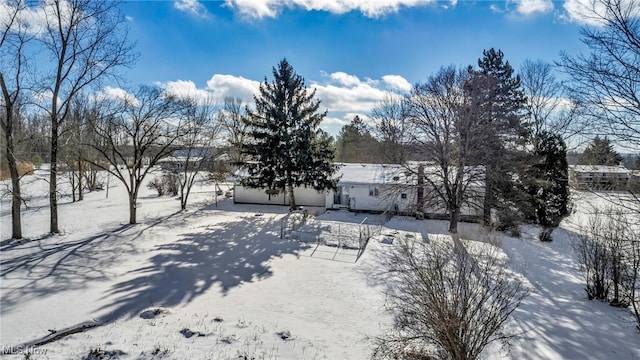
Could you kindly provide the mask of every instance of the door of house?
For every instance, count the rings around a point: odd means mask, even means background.
[[[348,206],[349,204],[349,186],[345,185],[342,185],[338,186],[337,191],[334,196],[334,204],[344,206]]]

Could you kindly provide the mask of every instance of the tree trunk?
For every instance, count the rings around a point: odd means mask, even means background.
[[[450,216],[449,233],[453,234],[457,234],[458,230],[457,228],[459,220],[460,220],[460,209],[459,207],[452,210],[450,210]]]
[[[290,183],[288,186],[290,211],[291,210],[295,210],[296,208],[295,198],[294,193],[294,189],[292,184]]]
[[[78,192],[79,190],[78,196],[78,200],[81,201],[83,200],[83,194],[82,175],[83,177],[82,161],[80,157],[78,160]]]
[[[137,209],[136,204],[136,197],[134,193],[130,191],[129,196],[129,209],[130,213],[129,224],[136,224],[136,213]]]
[[[7,131],[7,160],[11,177],[12,191],[12,239],[22,239],[21,226],[21,201],[20,178],[17,166],[17,162],[14,155],[13,142],[13,136]]]
[[[56,117],[52,114],[51,121],[51,141],[50,164],[49,198],[50,202],[50,233],[59,233],[57,199],[57,164],[58,130],[58,122]]]
[[[12,190],[12,239],[22,239],[21,224],[21,202],[20,179],[17,167],[17,159],[15,158],[13,136],[13,110],[14,102],[10,101],[12,100],[5,83],[2,73],[0,71],[0,87],[2,90],[6,114],[5,123],[3,123],[4,129],[3,127],[6,143],[6,148],[7,160],[11,178]]]
[[[69,169],[69,174],[68,174],[72,192],[72,202],[76,202],[77,201],[76,196],[76,187],[77,189],[76,180],[76,173],[72,168]]]
[[[494,200],[493,197],[493,183],[491,177],[493,176],[493,172],[490,166],[487,165],[485,168],[485,183],[483,209],[483,222],[485,226],[489,226],[491,223],[491,211]]]

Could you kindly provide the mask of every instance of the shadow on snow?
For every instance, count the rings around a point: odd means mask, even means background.
[[[101,318],[102,322],[110,322],[121,317],[135,317],[145,308],[150,306],[171,307],[190,302],[215,285],[224,293],[241,284],[267,278],[272,275],[268,262],[273,258],[288,254],[297,254],[305,245],[279,238],[279,223],[268,216],[237,216],[235,220],[204,226],[193,232],[182,234],[173,242],[159,245],[152,250],[154,254],[145,265],[128,273],[131,278],[113,285],[105,296],[116,299],[108,305],[98,310],[108,312]],[[207,211],[208,207],[193,215],[198,216]]]

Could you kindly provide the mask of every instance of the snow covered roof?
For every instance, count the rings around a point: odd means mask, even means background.
[[[628,174],[632,172],[621,165],[619,166],[592,165],[570,165],[568,169],[576,172],[597,173],[621,173]]]
[[[201,156],[197,156],[193,155],[188,157],[186,156],[170,156],[163,158],[158,161],[158,163],[184,163],[188,161],[193,162],[199,161],[203,159],[203,157]]]
[[[432,176],[434,181],[438,181],[441,176],[435,175],[441,173],[440,168],[429,163],[415,162],[410,162],[406,165],[394,164],[349,163],[334,163],[338,168],[335,177],[339,179],[338,184],[361,185],[373,185],[388,184],[411,185],[417,184],[417,174],[418,166],[424,166],[425,178]],[[482,180],[482,176],[484,169],[481,165],[474,167],[468,167],[466,171],[465,177],[470,180]],[[248,176],[246,169],[240,169],[235,172],[234,176],[239,179]]]
[[[380,184],[397,183],[401,182],[406,183],[407,176],[411,173],[405,173],[405,169],[403,166],[395,164],[376,164],[354,163],[337,163],[339,168],[337,174],[340,178],[339,183],[344,184]]]

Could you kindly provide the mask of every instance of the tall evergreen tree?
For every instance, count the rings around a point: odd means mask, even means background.
[[[533,214],[537,223],[548,229],[558,225],[563,216],[568,214],[569,191],[568,186],[568,166],[566,158],[566,144],[559,134],[546,131],[541,131],[533,140],[534,147],[531,180],[527,190],[530,195]]]
[[[374,163],[378,162],[376,148],[378,144],[376,140],[371,134],[370,130],[361,118],[356,115],[351,122],[343,127],[338,137],[336,145],[337,149],[336,160],[340,162],[355,163]]]
[[[483,122],[486,140],[486,147],[479,155],[477,161],[485,166],[485,192],[483,218],[486,225],[491,222],[491,209],[503,207],[510,202],[513,174],[522,150],[528,136],[529,129],[525,122],[526,108],[526,98],[522,89],[520,77],[514,74],[514,70],[508,61],[504,60],[504,52],[492,49],[483,51],[483,57],[478,60],[478,70],[469,66],[469,71],[473,76],[468,86],[474,95],[476,116]]]
[[[610,141],[607,137],[601,138],[597,135],[591,143],[590,143],[582,154],[579,159],[579,164],[588,165],[607,165],[611,166],[620,164],[623,160],[621,156],[614,150]]]
[[[248,140],[242,147],[242,151],[249,160],[243,164],[249,175],[243,179],[243,185],[255,188],[264,188],[269,195],[286,189],[289,196],[289,204],[292,209],[296,208],[294,188],[301,186],[322,190],[336,187],[336,180],[332,178],[336,170],[332,163],[334,156],[330,137],[318,126],[327,113],[318,112],[320,101],[314,100],[315,90],[309,93],[301,76],[297,74],[287,60],[283,59],[273,70],[273,81],[269,83],[266,77],[259,90],[259,94],[254,97],[255,111],[247,110],[246,123],[248,127]]]

